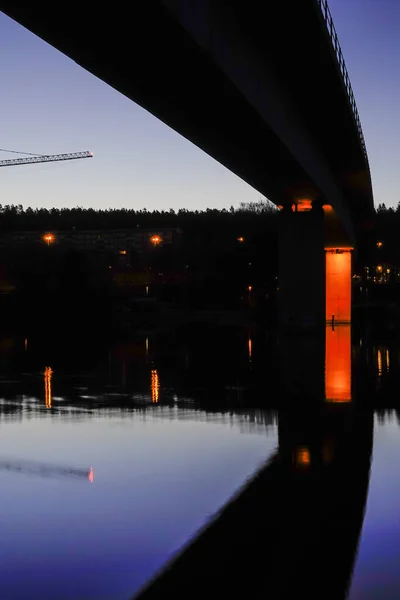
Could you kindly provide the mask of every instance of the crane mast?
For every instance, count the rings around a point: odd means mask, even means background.
[[[62,161],[89,158],[93,156],[93,153],[88,151],[82,151],[84,152],[69,153],[54,155],[47,155],[29,156],[25,158],[9,159],[4,160],[0,160],[0,167],[12,166],[16,166],[20,165],[40,163]]]

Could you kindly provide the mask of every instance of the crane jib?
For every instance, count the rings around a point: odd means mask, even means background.
[[[21,158],[14,159],[0,160],[0,167],[11,166],[49,162],[72,160],[92,157],[94,153],[87,151],[82,152],[61,154],[57,155],[43,155]]]

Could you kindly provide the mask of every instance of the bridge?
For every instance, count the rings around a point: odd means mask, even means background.
[[[279,2],[204,0],[149,0],[135,4],[133,12],[127,4],[117,0],[108,10],[93,9],[92,5],[73,0],[62,8],[39,0],[28,5],[7,0],[0,0],[1,10],[92,73],[146,109],[232,171],[281,208],[279,286],[281,327],[289,329],[317,329],[333,317],[338,322],[349,322],[351,318],[351,252],[364,228],[368,226],[374,214],[372,186],[365,143],[349,77],[326,0],[287,0]]]
[[[116,1],[105,10],[73,0],[63,7],[39,1],[27,6],[7,0],[0,0],[1,10],[187,138],[280,207],[279,305],[281,330],[319,331],[325,335],[326,320],[347,323],[351,321],[351,254],[360,235],[374,217],[373,194],[366,147],[347,70],[326,0],[289,0],[278,2],[203,0],[147,0],[132,6]],[[301,416],[289,410],[280,412],[278,454],[183,552],[140,593],[140,598],[217,596],[272,597],[344,598],[349,583],[362,522],[368,486],[372,444],[373,414],[354,411],[346,383],[338,390],[332,388],[335,402],[317,406],[302,425]],[[289,344],[288,365],[299,353]],[[330,582],[322,591],[319,581]],[[306,355],[302,341],[300,356]]]

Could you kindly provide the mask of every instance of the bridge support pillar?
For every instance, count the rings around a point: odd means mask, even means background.
[[[313,206],[311,210],[303,211],[294,211],[291,206],[283,209],[279,216],[279,290],[278,295],[279,317],[279,324],[281,332],[298,332],[303,331],[316,332],[325,328],[326,316],[326,269],[324,212],[321,206]]]
[[[343,323],[349,324],[351,320],[352,279],[352,255],[353,247],[342,245],[327,245],[325,249],[326,255],[326,321],[336,324]]]

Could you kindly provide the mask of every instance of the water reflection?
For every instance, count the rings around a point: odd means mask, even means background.
[[[301,404],[283,405],[278,409],[278,448],[257,475],[219,514],[217,518],[172,565],[140,592],[140,600],[172,596],[177,599],[188,597],[194,588],[200,598],[211,589],[216,597],[283,598],[297,597],[338,599],[346,597],[350,584],[365,512],[371,462],[373,431],[372,411],[354,411],[350,403],[343,404],[343,385],[338,385],[339,403],[325,403],[323,394],[317,405],[304,395]],[[335,365],[341,382],[343,364]]]
[[[151,399],[153,403],[158,403],[159,399],[159,392],[160,386],[158,372],[155,368],[151,372]]]
[[[53,372],[51,368],[52,367],[46,366],[44,372],[44,377],[45,399],[45,404],[46,408],[51,408],[52,406],[52,392],[51,381]]]
[[[296,450],[294,454],[295,458],[294,459],[294,463],[297,467],[302,468],[307,467],[309,466],[311,462],[309,449],[306,447],[301,447]]]
[[[82,469],[43,463],[36,461],[30,461],[18,459],[0,459],[0,471],[8,471],[28,475],[32,475],[44,477],[69,477],[88,480],[93,483],[94,477],[93,469]]]
[[[351,401],[351,325],[340,325],[333,328],[328,326],[326,329],[325,371],[325,397],[327,402],[347,402]]]
[[[251,337],[249,337],[248,342],[248,354],[249,362],[251,362],[252,358],[252,341]]]
[[[385,373],[389,373],[390,369],[390,359],[389,348],[385,345],[381,344],[375,348],[376,362],[376,366],[378,373],[379,378]]]
[[[186,598],[196,589],[202,596],[212,589],[215,596],[346,598],[353,578],[364,591],[363,556],[368,539],[369,507],[362,533],[370,475],[373,435],[380,431],[385,444],[393,443],[382,462],[384,469],[400,452],[400,410],[396,398],[400,377],[400,343],[394,339],[376,338],[355,332],[356,344],[352,349],[350,326],[337,326],[318,337],[278,339],[260,328],[201,330],[165,335],[153,333],[83,352],[77,362],[71,349],[38,348],[34,341],[3,344],[12,359],[1,363],[0,425],[2,432],[1,453],[28,456],[33,460],[0,459],[0,478],[5,518],[0,520],[0,533],[8,543],[8,556],[0,551],[0,560],[9,574],[23,563],[35,597],[77,598],[76,590],[67,588],[81,570],[98,564],[95,587],[82,589],[82,598],[110,597],[128,598],[184,544],[191,542],[190,549],[175,562],[172,570],[142,596]],[[55,583],[63,588],[61,597],[49,581],[34,575],[32,547],[41,559],[51,553]],[[375,520],[382,515],[377,485],[385,485],[388,497],[397,477],[392,469],[391,482],[373,470],[370,494],[375,498]],[[0,575],[1,597],[24,597],[25,588],[12,581],[13,595],[5,585]],[[67,476],[67,465],[96,465],[96,482],[92,468],[83,467],[81,476]],[[42,542],[30,528],[36,521],[44,531],[60,532]],[[397,534],[400,511],[392,504],[390,525]],[[217,516],[197,539],[195,534],[213,515]],[[393,557],[400,557],[400,543],[392,540]],[[392,572],[400,591],[400,576]],[[381,440],[373,451],[379,457]],[[54,457],[54,465],[47,465],[48,456]],[[18,548],[27,549],[19,560]],[[240,492],[223,507],[241,485]],[[83,480],[96,485],[78,485]]]

